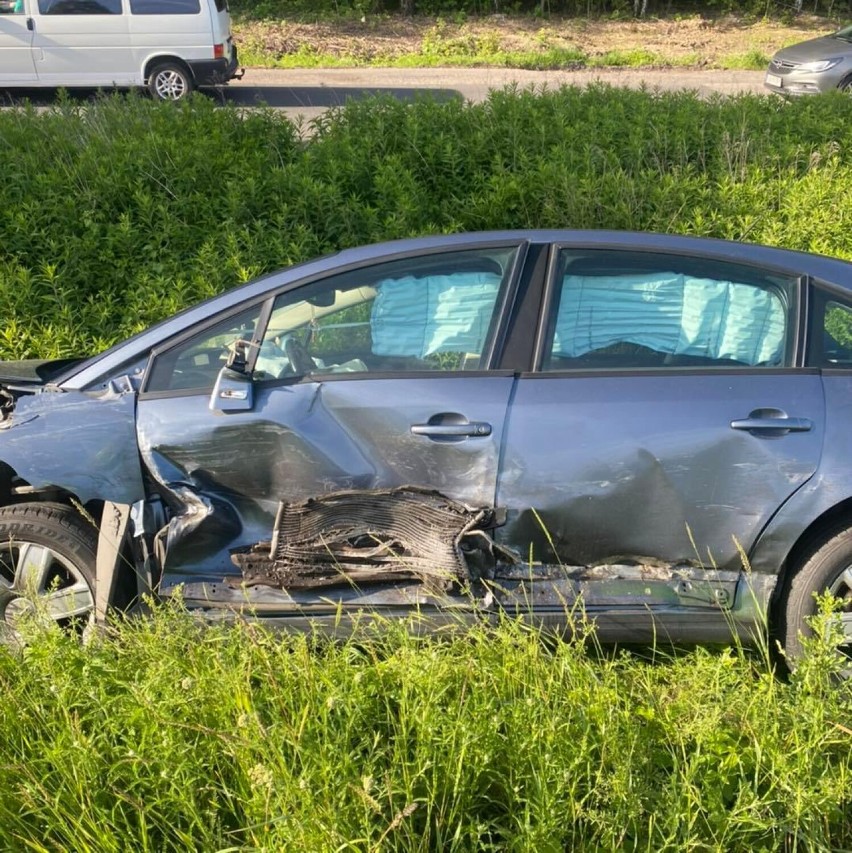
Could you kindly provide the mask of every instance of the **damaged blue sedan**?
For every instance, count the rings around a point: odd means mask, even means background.
[[[103,620],[110,608],[131,608],[145,593],[164,600],[179,592],[188,606],[216,619],[242,614],[278,625],[333,622],[352,610],[401,615],[417,610],[435,621],[484,620],[503,611],[558,628],[580,604],[603,640],[710,642],[752,637],[768,627],[789,655],[797,656],[816,592],[828,589],[844,602],[840,617],[852,647],[852,267],[825,257],[716,240],[615,232],[529,231],[431,237],[355,249],[280,271],[213,298],[87,360],[0,364],[0,613],[8,631],[35,609],[64,624]]]

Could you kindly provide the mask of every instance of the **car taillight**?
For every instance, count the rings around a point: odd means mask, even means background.
[[[214,44],[213,48],[213,52],[214,58],[223,58],[225,55],[225,44]]]

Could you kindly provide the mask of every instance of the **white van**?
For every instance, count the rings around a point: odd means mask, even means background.
[[[238,68],[237,53],[231,34],[227,0],[0,0],[0,87],[70,87],[147,86],[154,97],[165,100],[178,100],[200,85],[220,84],[243,74]]]

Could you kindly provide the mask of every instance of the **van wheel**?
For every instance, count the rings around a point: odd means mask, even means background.
[[[94,618],[94,598],[97,532],[75,509],[61,504],[49,503],[31,503],[0,508],[0,635],[15,636],[18,620],[30,617],[43,618],[70,629],[86,627]]]
[[[167,62],[155,66],[151,71],[148,82],[148,87],[151,94],[155,99],[166,101],[178,101],[187,96],[194,88],[194,81],[188,70],[183,66],[177,63]]]
[[[794,666],[803,651],[801,638],[812,636],[813,632],[806,620],[817,613],[817,605],[814,595],[828,591],[842,602],[838,615],[844,636],[839,650],[849,659],[852,668],[852,528],[847,527],[838,529],[810,554],[789,584],[782,606],[781,642],[789,665]]]

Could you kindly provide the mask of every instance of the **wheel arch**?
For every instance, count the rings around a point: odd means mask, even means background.
[[[178,65],[184,69],[191,80],[195,81],[195,76],[190,64],[180,57],[172,54],[159,54],[148,58],[144,64],[143,69],[143,81],[146,86],[148,84],[152,71],[158,66],[164,64],[174,64]]]
[[[811,554],[841,529],[852,527],[852,497],[848,497],[824,511],[805,528],[794,543],[782,563],[770,604],[770,624],[776,624],[791,582]]]

